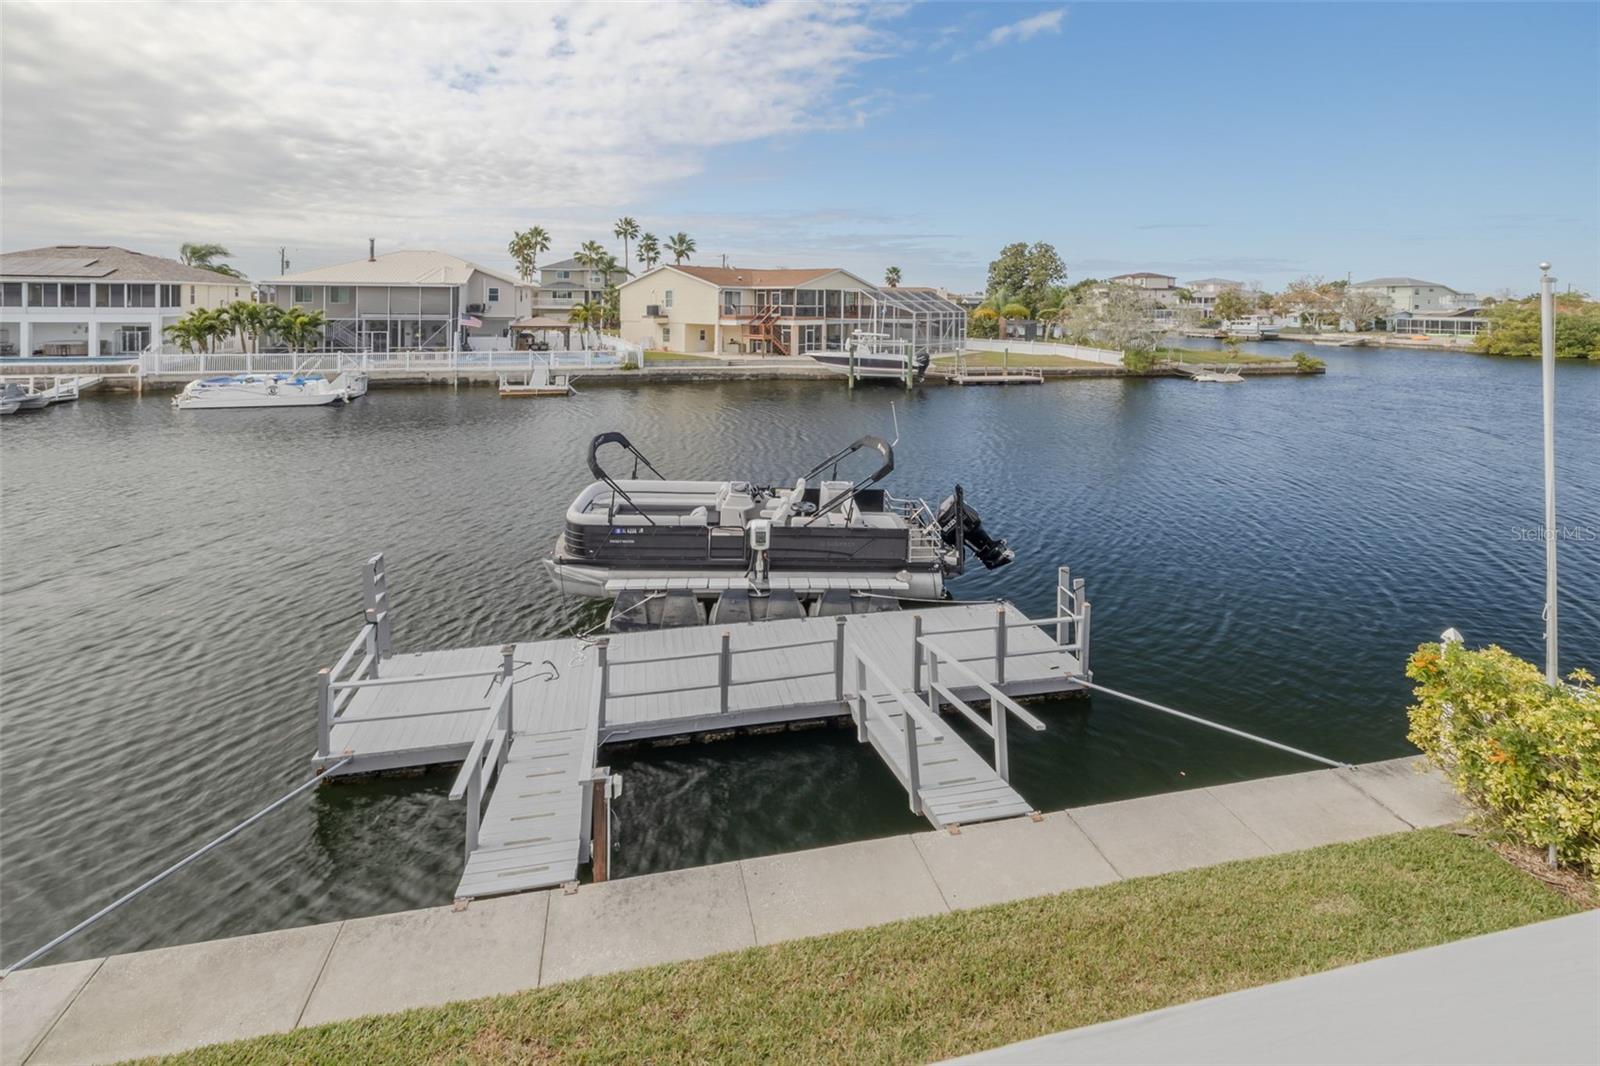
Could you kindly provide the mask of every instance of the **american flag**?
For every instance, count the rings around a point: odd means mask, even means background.
[[[459,322],[460,326],[467,328],[480,328],[483,324],[480,318],[464,314],[460,316]]]

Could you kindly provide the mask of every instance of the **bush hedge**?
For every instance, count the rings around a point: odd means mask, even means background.
[[[1577,670],[1562,684],[1548,685],[1540,669],[1495,645],[1471,651],[1458,642],[1421,645],[1408,661],[1407,676],[1416,683],[1416,703],[1409,708],[1409,739],[1451,778],[1458,791],[1519,842],[1544,849],[1553,844],[1561,861],[1582,865],[1600,876],[1600,699],[1589,671]]]

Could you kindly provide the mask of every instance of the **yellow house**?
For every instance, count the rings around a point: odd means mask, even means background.
[[[935,353],[957,350],[965,338],[966,315],[959,306],[926,289],[883,289],[839,268],[763,269],[662,265],[623,284],[619,290],[622,339],[646,348],[685,353],[794,355],[817,351],[841,351],[856,331],[881,333]]]

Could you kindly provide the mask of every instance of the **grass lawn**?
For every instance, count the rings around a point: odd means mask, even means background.
[[[972,367],[999,367],[1006,365],[1017,368],[1050,368],[1119,366],[1059,355],[1011,353],[1007,355],[999,351],[967,351],[962,358],[965,364]],[[937,365],[954,365],[955,359],[937,361]]]
[[[568,983],[528,992],[370,1018],[204,1049],[168,1060],[189,1063],[482,1063],[774,1061],[798,1063],[923,1062],[1574,912],[1579,908],[1474,840],[1433,829],[1189,871]]]
[[[1257,363],[1286,362],[1292,359],[1292,355],[1278,356],[1265,356],[1242,351],[1233,356],[1225,349],[1205,349],[1165,348],[1158,350],[1159,357],[1175,362],[1190,364],[1216,364],[1235,362],[1242,364]]]
[[[720,364],[722,361],[712,357],[656,350],[647,350],[644,354],[644,362],[646,367],[654,365],[695,364]]]

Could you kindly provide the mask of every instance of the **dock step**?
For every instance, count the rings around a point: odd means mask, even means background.
[[[500,770],[479,829],[479,846],[469,857],[456,893],[457,898],[489,896],[557,885],[576,879],[581,847],[584,795],[579,784],[591,774],[593,758],[583,729],[519,734],[514,738],[506,765]]]
[[[937,828],[1027,815],[1034,809],[979,753],[965,743],[947,722],[941,739],[933,740],[919,732],[917,750],[919,794],[924,815]],[[905,787],[907,783],[904,713],[896,711],[881,717],[874,715],[868,719],[868,739]],[[867,698],[882,702],[886,697],[875,693]]]

